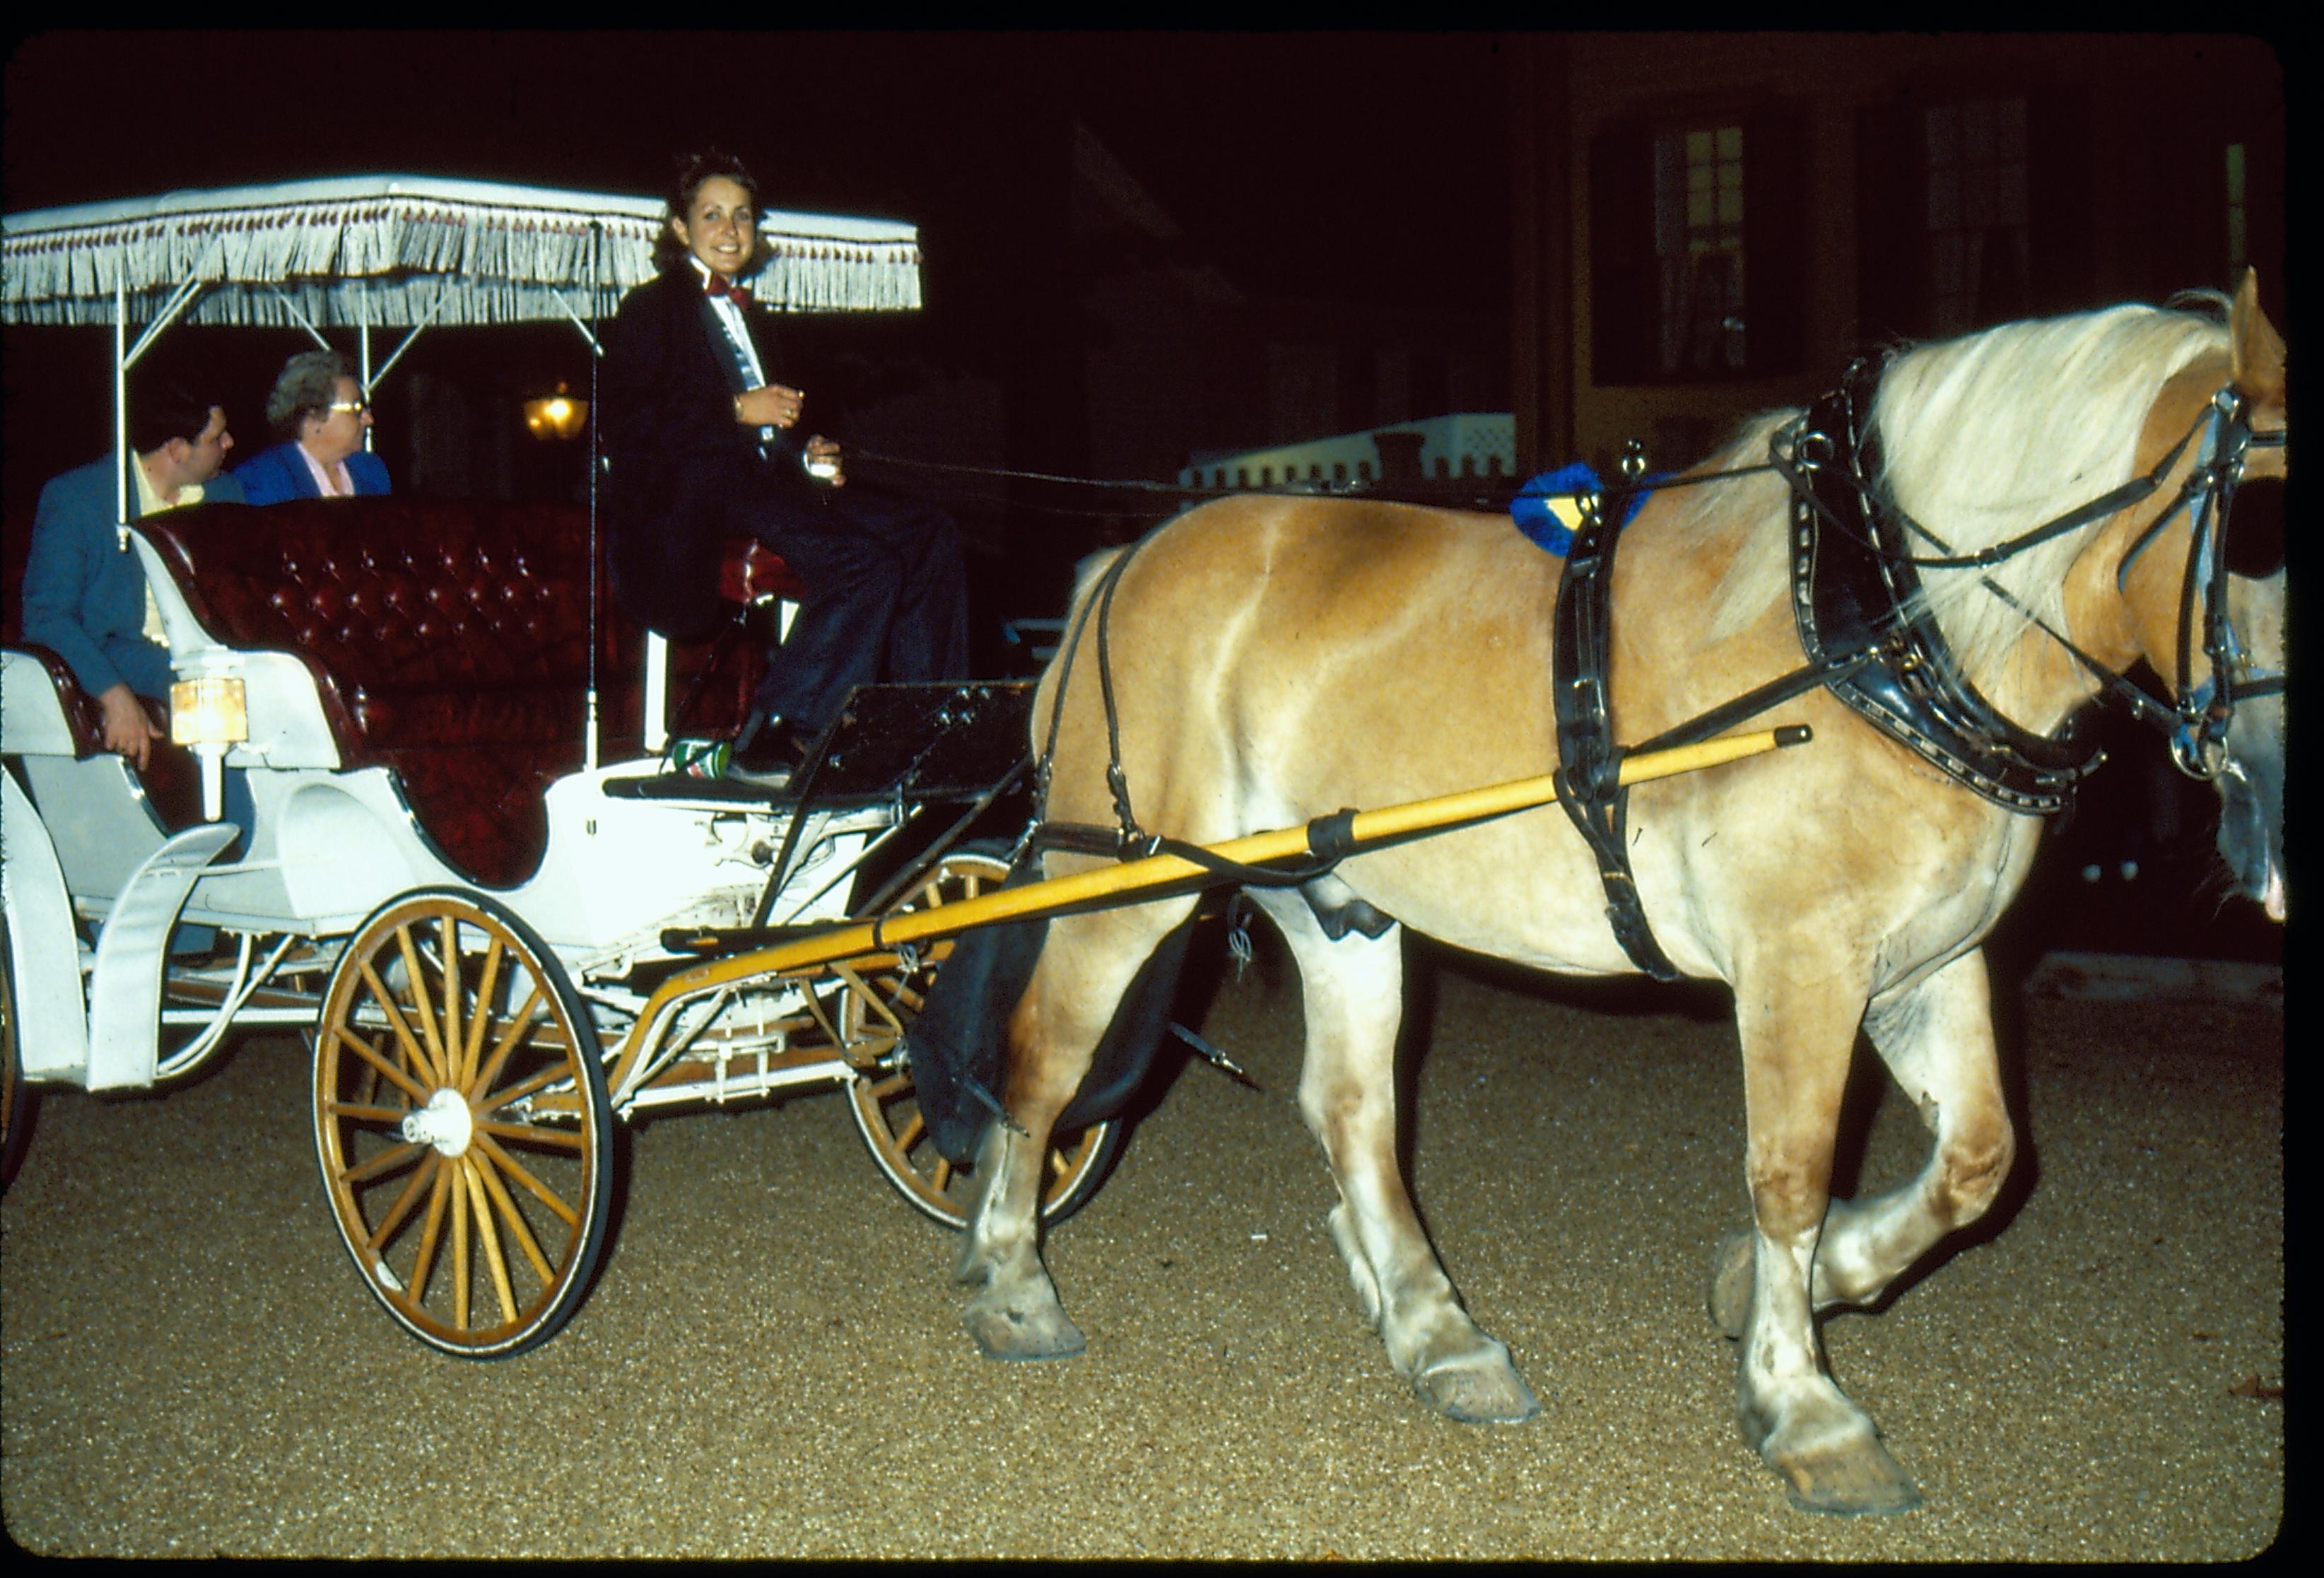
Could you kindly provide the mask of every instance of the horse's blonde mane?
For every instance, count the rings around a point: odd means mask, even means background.
[[[1869,421],[1880,438],[1883,470],[1870,481],[1886,498],[1946,543],[1945,551],[1914,536],[1907,543],[1915,557],[1965,553],[2004,543],[2129,481],[2140,431],[2163,386],[2198,357],[2227,349],[2227,328],[2209,317],[2134,304],[2071,316],[2015,323],[1910,350],[1892,360],[1880,381]],[[2094,523],[2019,554],[1988,571],[1923,569],[1923,595],[1970,683],[1989,687],[2027,627],[2026,615],[1978,585],[1987,576],[2034,614],[2062,629],[2064,575]],[[1738,504],[1729,489],[1750,488],[1752,531],[1722,583],[1713,640],[1744,629],[1787,588],[1783,485],[1757,477],[1698,492],[1686,514],[1702,526]],[[1769,437],[1796,412],[1777,412],[1754,419],[1711,464],[1717,469],[1764,460]]]

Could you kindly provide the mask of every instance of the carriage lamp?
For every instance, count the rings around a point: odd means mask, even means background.
[[[245,742],[249,738],[245,684],[241,678],[212,675],[174,682],[171,692],[171,725],[173,743],[190,748],[200,760],[204,820],[215,822],[223,815],[223,760],[230,745]]]
[[[587,419],[588,401],[569,397],[561,383],[553,394],[525,401],[523,407],[526,426],[535,438],[545,440],[574,438],[581,433]]]

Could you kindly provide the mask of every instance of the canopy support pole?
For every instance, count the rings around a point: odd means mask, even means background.
[[[588,656],[586,674],[584,771],[595,771],[600,761],[600,700],[598,684],[598,664],[600,646],[600,549],[597,505],[599,403],[596,359],[603,354],[595,333],[576,316],[574,320],[592,347],[586,500],[588,517]],[[593,220],[590,226],[590,300],[594,306],[602,297],[601,256],[602,223]],[[557,299],[571,316],[571,309],[559,293]]]
[[[553,287],[544,287],[563,310],[590,346],[594,358],[602,356],[604,353],[595,333],[589,324],[572,307],[563,293]],[[595,264],[596,230],[592,230],[593,270]],[[593,276],[593,300],[597,293],[595,281]]]
[[[182,314],[205,286],[199,273],[190,275],[177,286],[152,323],[139,336],[134,346],[126,343],[127,309],[126,269],[116,272],[113,319],[114,363],[114,438],[115,452],[116,540],[119,551],[128,552],[128,522],[132,518],[130,500],[132,453],[126,427],[127,407],[126,376],[129,367],[141,358],[155,339]]]
[[[114,365],[113,391],[115,465],[113,471],[116,494],[116,539],[118,551],[128,551],[129,493],[130,482],[127,468],[131,463],[126,425],[126,374],[130,360],[126,346],[126,295],[124,276],[116,275],[113,331]]]
[[[204,282],[197,275],[181,281],[159,314],[119,362],[123,374],[144,354],[155,338],[180,315],[202,289]],[[125,293],[116,286],[116,326],[125,323]]]
[[[279,287],[271,285],[269,289],[284,305],[299,326],[304,329],[319,348],[327,350],[331,348],[327,340],[303,311],[297,302]]]
[[[367,373],[364,382],[366,394],[382,382],[421,332],[430,325],[448,298],[448,292],[440,289],[435,304],[420,322],[412,326],[375,373]],[[368,341],[366,337],[364,350],[368,365]]]
[[[369,400],[373,387],[368,289],[366,284],[356,291],[358,338],[358,386],[361,398]],[[374,428],[364,423],[360,429],[363,447],[367,455],[374,450]]]

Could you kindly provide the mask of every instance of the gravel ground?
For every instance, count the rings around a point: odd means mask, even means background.
[[[1091,1205],[1051,1239],[1048,1262],[1091,1349],[1065,1364],[996,1366],[976,1356],[946,1275],[951,1240],[888,1191],[834,1094],[636,1129],[618,1236],[591,1298],[563,1333],[529,1356],[485,1365],[439,1357],[402,1334],[364,1294],[330,1227],[315,1171],[298,1044],[254,1039],[199,1082],[156,1100],[47,1096],[25,1167],[0,1209],[0,1494],[13,1540],[49,1555],[870,1555],[2222,1560],[2269,1548],[2284,1514],[2282,1018],[2279,1004],[2022,1001],[2005,1023],[2026,1123],[2020,1167],[1997,1223],[1876,1315],[1828,1322],[1830,1362],[1927,1497],[1904,1517],[1831,1519],[1796,1512],[1734,1431],[1734,1354],[1702,1310],[1711,1245],[1743,1219],[1740,1078],[1720,993],[1537,983],[1440,961],[1415,1002],[1412,1172],[1445,1264],[1480,1321],[1507,1342],[1545,1407],[1526,1426],[1462,1427],[1429,1414],[1392,1374],[1355,1306],[1322,1223],[1331,1186],[1294,1110],[1300,1015],[1288,966],[1263,948],[1260,969],[1219,987],[1201,1023],[1265,1088],[1255,1094],[1198,1065],[1180,1071]],[[1921,1134],[1905,1106],[1869,1080],[1856,1108],[1867,1187],[1915,1167]]]

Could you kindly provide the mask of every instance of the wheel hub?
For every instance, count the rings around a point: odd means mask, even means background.
[[[467,1101],[460,1093],[447,1087],[438,1089],[425,1106],[409,1112],[401,1122],[401,1135],[409,1142],[432,1145],[441,1155],[456,1158],[466,1152],[473,1134],[473,1120]]]

